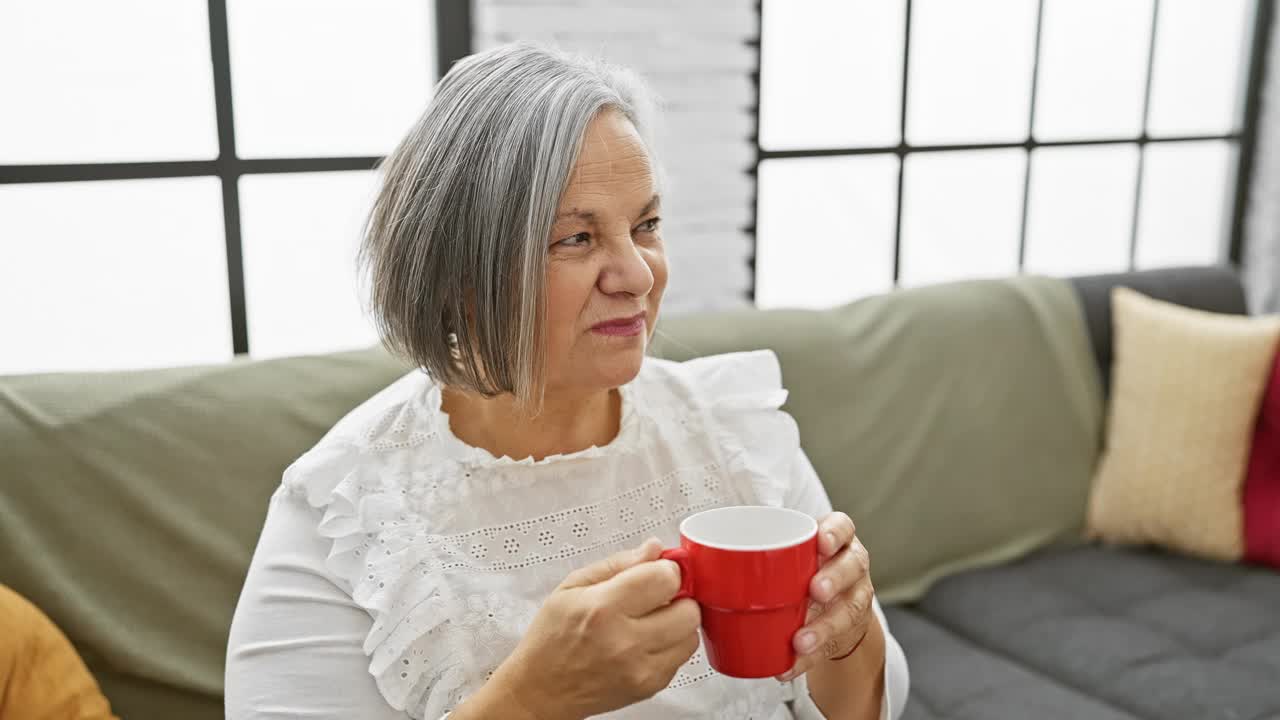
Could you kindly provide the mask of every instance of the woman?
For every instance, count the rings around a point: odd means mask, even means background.
[[[632,75],[596,63],[529,46],[508,46],[470,57],[449,71],[424,116],[390,157],[361,251],[383,343],[420,367],[354,410],[288,469],[272,504],[233,622],[225,683],[228,718],[506,718],[760,718],[874,718],[900,715],[907,684],[905,661],[874,601],[866,554],[847,515],[834,513],[785,413],[778,365],[770,352],[719,356],[677,365],[644,357],[668,277],[661,234],[659,178],[648,148],[645,95]],[[813,581],[810,621],[793,639],[800,660],[779,682],[736,680],[713,673],[699,648],[697,603],[676,599],[680,569],[658,556],[663,543],[675,544],[680,519],[703,508],[736,504],[782,504],[820,517],[821,569]]]

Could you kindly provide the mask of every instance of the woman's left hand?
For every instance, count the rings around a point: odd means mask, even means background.
[[[810,583],[810,607],[805,625],[794,635],[793,644],[797,654],[796,663],[790,671],[778,677],[780,681],[789,681],[827,660],[841,658],[851,653],[865,638],[875,620],[873,608],[874,590],[870,574],[870,558],[866,549],[857,538],[855,524],[844,512],[833,512],[822,518],[818,525],[819,570]]]

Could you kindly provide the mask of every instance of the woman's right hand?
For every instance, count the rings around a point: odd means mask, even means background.
[[[667,686],[681,665],[688,661],[698,647],[699,608],[692,599],[672,600],[680,588],[680,569],[674,562],[658,559],[663,547],[653,538],[637,548],[618,553],[602,561],[571,573],[547,598],[520,643],[478,695],[472,709],[479,710],[481,704],[500,709],[501,717],[526,717],[541,720],[575,720],[615,710],[649,698]]]

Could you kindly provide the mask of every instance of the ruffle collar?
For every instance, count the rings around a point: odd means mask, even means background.
[[[594,445],[578,451],[550,455],[540,459],[529,456],[519,459],[506,455],[499,457],[485,449],[471,445],[460,439],[452,432],[449,415],[442,408],[442,387],[428,378],[421,399],[421,410],[427,414],[435,432],[448,456],[470,469],[493,468],[535,467],[596,458],[635,451],[640,440],[637,427],[640,414],[637,409],[638,398],[634,388],[636,380],[618,388],[621,399],[621,414],[618,433],[611,441],[604,445]]]

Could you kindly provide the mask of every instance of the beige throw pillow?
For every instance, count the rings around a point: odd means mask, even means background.
[[[1106,443],[1090,498],[1087,527],[1091,537],[1122,544],[1153,544],[1194,555],[1228,561],[1239,560],[1243,550],[1241,490],[1255,418],[1280,335],[1280,319],[1234,316],[1205,312],[1151,299],[1125,287],[1113,290],[1114,358]]]

